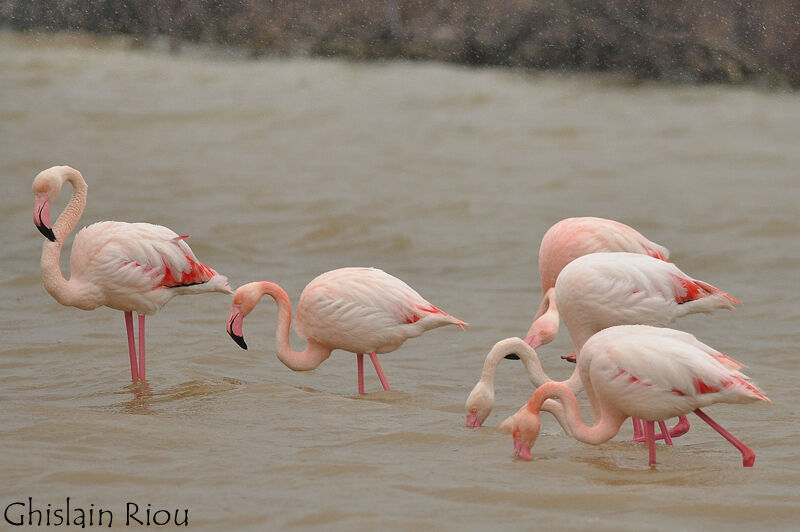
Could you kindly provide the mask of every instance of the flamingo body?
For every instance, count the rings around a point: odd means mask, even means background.
[[[618,252],[614,253],[594,253],[577,258],[562,270],[549,297],[555,300],[561,319],[569,331],[577,354],[590,336],[610,326],[640,324],[658,326],[668,325],[680,317],[696,312],[711,312],[718,309],[733,309],[738,300],[706,282],[693,279],[673,264],[642,254]],[[504,356],[513,353],[519,355],[528,368],[536,352],[528,353],[516,344],[509,350],[499,349],[512,344],[498,342],[487,357],[481,379],[474,389],[479,391],[469,397],[466,405],[468,426],[480,426],[492,408],[494,395],[486,393],[485,388],[493,386],[492,379],[497,362]],[[540,368],[532,373],[529,368],[530,381],[537,387],[551,380]],[[575,394],[582,388],[578,366],[566,383]]]
[[[695,313],[707,313],[722,309],[734,310],[734,304],[741,304],[738,300],[706,282],[693,279],[673,264],[644,255],[620,252],[616,253],[596,253],[578,258],[565,267],[560,274],[555,287],[556,301],[563,321],[570,333],[577,353],[588,338],[600,330],[614,325],[637,324],[664,326],[683,316]]]
[[[539,272],[543,296],[542,301],[527,334],[527,340],[534,348],[550,342],[556,336],[558,329],[558,311],[548,293],[555,285],[560,272],[572,261],[587,254],[602,252],[627,252],[647,255],[665,261],[669,259],[669,249],[651,241],[634,229],[617,221],[594,217],[576,217],[562,220],[552,226],[545,234],[540,245],[539,254]]]
[[[227,327],[229,334],[241,347],[246,348],[242,333],[243,320],[254,308],[264,294],[274,298],[279,308],[276,338],[276,348],[279,359],[289,368],[298,371],[313,370],[326,359],[335,348],[357,353],[359,364],[359,392],[363,394],[363,378],[362,357],[365,353],[370,355],[385,389],[390,389],[376,358],[376,353],[388,353],[400,347],[407,339],[417,337],[427,330],[450,324],[466,327],[465,323],[442,311],[427,301],[403,281],[375,268],[343,268],[324,273],[312,280],[302,291],[296,312],[295,331],[309,342],[304,352],[294,352],[289,344],[289,328],[291,321],[291,305],[287,294],[279,285],[267,282],[248,283],[236,290]]]
[[[557,398],[562,401],[569,432],[585,443],[600,444],[615,436],[626,417],[639,417],[649,423],[650,430],[646,430],[651,464],[656,463],[652,423],[676,416],[695,412],[741,451],[744,466],[752,466],[755,456],[751,450],[711,420],[699,409],[717,403],[741,404],[757,401],[771,402],[739,369],[739,363],[704,344],[688,333],[643,325],[625,325],[607,328],[595,334],[583,346],[577,360],[583,383],[595,413],[595,425],[585,426],[578,413],[576,396],[562,383],[550,382],[537,389],[529,402],[500,426],[500,430],[512,433],[515,440],[515,453],[523,458],[530,458],[530,448],[535,442],[540,426],[538,414],[545,399]]]
[[[302,291],[296,311],[295,330],[299,335],[336,348],[355,353],[386,353],[396,350],[408,339],[417,337],[427,330],[450,324],[464,326],[463,322],[445,313],[427,301],[405,282],[376,268],[342,268],[321,274],[309,283]]]
[[[233,293],[227,285],[227,279],[199,261],[182,236],[163,226],[146,223],[133,223],[106,221],[93,224],[79,231],[74,240],[70,261],[71,282],[81,283],[83,295],[78,307],[87,310],[103,306],[123,311],[134,311],[141,315],[152,315],[176,295],[217,291]]]
[[[61,304],[87,310],[104,306],[125,312],[132,380],[145,379],[145,316],[154,313],[176,295],[209,292],[232,293],[226,278],[200,262],[181,236],[166,227],[151,224],[108,221],[92,224],[79,231],[74,240],[70,260],[71,278],[66,280],[60,270],[60,253],[65,240],[75,227],[86,205],[88,187],[80,172],[68,166],[56,166],[42,172],[34,179],[33,190],[35,194],[34,223],[47,239],[43,245],[41,263],[43,284],[48,292]],[[66,181],[72,185],[72,195],[68,204],[55,223],[50,225],[50,206]],[[139,350],[137,363],[133,335],[132,314],[135,310],[139,316]]]

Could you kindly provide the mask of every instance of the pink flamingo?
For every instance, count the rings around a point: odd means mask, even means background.
[[[287,294],[279,285],[269,282],[254,282],[241,286],[236,291],[227,324],[227,331],[236,343],[247,350],[242,334],[243,320],[255,307],[263,295],[270,295],[279,307],[276,329],[276,349],[279,360],[292,370],[303,371],[313,370],[329,357],[334,348],[357,353],[358,392],[364,394],[363,353],[368,354],[375,368],[384,390],[391,390],[376,355],[394,351],[410,338],[417,337],[427,330],[450,324],[466,327],[465,323],[445,313],[427,301],[403,281],[375,268],[343,268],[324,273],[312,280],[302,291],[296,312],[295,331],[307,340],[307,348],[301,352],[293,351],[289,342],[289,330],[292,319],[291,303]]]
[[[43,245],[41,261],[42,278],[46,290],[62,305],[88,310],[103,306],[124,311],[132,380],[145,380],[145,316],[154,313],[176,295],[212,292],[232,293],[225,277],[199,262],[184,240],[188,236],[180,236],[166,227],[145,223],[131,223],[111,221],[100,222],[85,227],[75,236],[70,259],[71,277],[67,281],[60,271],[60,253],[65,240],[75,227],[86,206],[88,187],[80,172],[68,166],[54,166],[38,174],[32,183],[35,196],[34,224],[47,239]],[[59,194],[65,181],[72,185],[72,198],[54,224],[50,224],[50,205]],[[133,310],[138,313],[139,349],[137,364],[132,315]]]
[[[540,428],[539,411],[544,400],[557,397],[563,404],[567,425],[565,429],[580,441],[596,445],[606,442],[617,434],[624,420],[630,416],[644,419],[650,466],[656,464],[654,422],[693,412],[710,425],[742,453],[744,467],[751,467],[756,459],[753,451],[706,415],[700,408],[716,403],[745,403],[760,400],[771,402],[739,370],[741,364],[700,342],[692,335],[677,330],[638,325],[608,327],[593,336],[583,345],[577,360],[584,386],[595,413],[594,426],[587,426],[581,421],[576,397],[564,383],[548,382],[537,389],[527,404],[500,425],[500,431],[513,434],[515,454],[522,459],[530,459],[530,449],[535,442]]]
[[[553,340],[559,330],[559,316],[553,290],[559,274],[563,268],[573,260],[587,254],[601,252],[626,252],[643,254],[666,261],[669,257],[668,249],[649,240],[636,230],[622,223],[607,219],[592,217],[577,217],[562,220],[553,225],[545,234],[540,245],[539,256],[539,268],[543,297],[532,324],[526,336],[526,340],[534,349]]]
[[[564,267],[550,293],[557,303],[577,353],[589,337],[601,330],[615,325],[638,324],[664,326],[685,315],[725,308],[731,310],[738,301],[710,284],[693,279],[671,263],[641,254],[619,252],[615,253],[595,253],[579,257]],[[481,380],[476,384],[466,403],[467,426],[480,426],[491,411],[493,400],[491,390],[494,368],[503,357],[522,358],[533,384],[537,387],[551,380],[541,369],[535,350],[522,348],[517,342],[500,341],[487,356]],[[576,394],[583,387],[577,366],[565,384]],[[671,436],[678,436],[688,431],[688,421],[682,417],[679,424],[672,429]],[[634,422],[634,440],[641,439],[641,425]]]

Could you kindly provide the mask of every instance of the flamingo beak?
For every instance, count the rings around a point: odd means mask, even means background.
[[[529,447],[523,442],[521,438],[515,436],[514,441],[514,455],[523,460],[531,460],[531,456]]]
[[[56,238],[53,232],[50,220],[50,216],[49,212],[50,208],[50,199],[47,193],[45,192],[35,194],[34,223],[38,230],[51,242],[55,242]]]
[[[520,360],[520,358],[517,354],[513,353],[511,353],[504,356],[505,359],[514,360]]]
[[[477,428],[482,426],[481,422],[478,418],[476,412],[470,412],[466,417],[466,427],[473,428]]]
[[[227,323],[226,330],[233,340],[243,349],[247,350],[247,345],[243,337],[242,332],[243,318],[240,307],[241,306],[235,304],[231,306],[231,311]]]

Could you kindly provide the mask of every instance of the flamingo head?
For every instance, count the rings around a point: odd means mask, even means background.
[[[529,330],[524,341],[534,349],[536,349],[542,345],[552,342],[558,332],[559,326],[559,314],[552,309],[534,321]]]
[[[472,428],[480,427],[492,410],[494,402],[494,393],[490,386],[486,385],[483,381],[479,381],[475,386],[469,396],[465,404],[466,416],[466,426]]]
[[[257,289],[259,283],[249,283],[238,288],[234,294],[231,308],[226,327],[227,332],[236,343],[246,351],[247,345],[243,337],[243,320],[255,307],[262,295],[262,293]]]
[[[59,195],[63,182],[63,172],[56,171],[61,168],[70,168],[68,167],[53,167],[39,173],[34,180],[32,186],[35,197],[34,214],[34,223],[37,228],[46,238],[52,242],[56,240],[50,220],[50,207],[53,200]]]
[[[519,411],[505,420],[498,428],[499,431],[511,434],[513,438],[514,446],[514,454],[521,459],[526,460],[531,460],[531,455],[530,450],[534,445],[539,433],[540,427],[540,421],[538,413],[533,412],[524,405]]]

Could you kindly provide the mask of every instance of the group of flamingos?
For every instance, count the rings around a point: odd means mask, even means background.
[[[601,218],[570,218],[557,223],[546,232],[540,247],[539,262],[543,299],[525,339],[509,338],[496,343],[486,357],[481,376],[466,401],[467,427],[480,427],[494,407],[493,381],[495,369],[502,358],[520,358],[536,390],[527,404],[498,427],[513,436],[515,456],[526,460],[538,435],[541,409],[553,414],[567,434],[585,443],[600,444],[614,437],[627,417],[633,420],[634,440],[648,442],[650,465],[656,464],[655,439],[663,439],[667,445],[690,428],[685,414],[695,413],[741,451],[744,466],[753,466],[755,453],[699,409],[718,402],[742,403],[767,399],[740,370],[742,364],[699,341],[693,335],[665,327],[683,315],[733,308],[739,301],[708,283],[691,278],[668,261],[669,251],[626,225]],[[308,341],[304,352],[293,351],[288,338],[292,314],[289,296],[277,283],[251,282],[232,291],[225,277],[200,262],[185,241],[186,237],[159,225],[110,221],[94,223],[77,232],[72,246],[70,279],[64,279],[59,266],[61,248],[85,209],[88,187],[80,172],[68,166],[56,166],[40,172],[33,181],[35,225],[45,237],[40,265],[44,287],[60,304],[90,310],[103,306],[124,311],[132,380],[145,380],[145,316],[154,313],[176,295],[218,292],[234,295],[226,327],[231,337],[244,349],[243,320],[266,294],[277,303],[276,349],[278,358],[293,371],[316,369],[336,348],[357,354],[358,392],[364,394],[363,355],[369,355],[384,389],[391,389],[376,355],[397,350],[408,339],[449,323],[466,328],[465,323],[435,307],[404,282],[375,268],[343,268],[323,273],[310,282],[301,293],[294,322],[295,331]],[[544,373],[535,349],[554,340],[562,320],[573,341],[575,369],[567,381],[555,382]],[[50,207],[66,181],[72,186],[72,197],[54,224],[50,222]],[[586,426],[579,415],[576,394],[583,388],[594,412],[594,425]],[[134,334],[133,311],[138,315],[138,356]],[[664,420],[679,416],[679,423],[669,431]],[[655,434],[656,421],[662,432]]]

